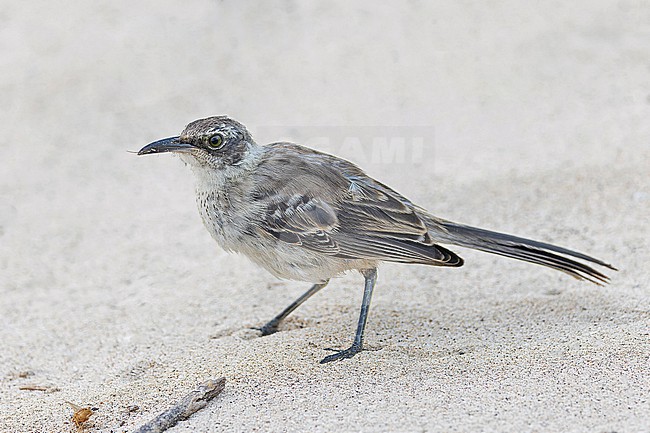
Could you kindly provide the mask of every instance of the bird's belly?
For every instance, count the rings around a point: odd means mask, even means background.
[[[229,208],[226,203],[207,200],[199,195],[198,199],[199,209],[205,227],[216,242],[226,251],[240,253],[279,278],[316,283],[325,281],[350,270],[372,268],[377,263],[367,263],[361,260],[350,260],[309,250],[302,246],[281,241],[260,229],[259,224],[255,224],[255,215],[244,215],[229,212]]]
[[[251,248],[244,248],[241,252],[254,262],[279,278],[316,283],[325,281],[350,270],[359,268],[355,261],[343,259],[318,253],[276,240],[270,239],[261,241]]]
[[[324,281],[350,270],[372,267],[372,265],[365,266],[357,260],[349,260],[310,251],[302,247],[283,242],[270,235],[261,233],[249,225],[247,234],[243,234],[240,224],[233,225],[225,221],[221,224],[216,224],[214,218],[207,219],[203,218],[207,230],[219,245],[226,251],[243,254],[253,262],[279,278],[315,283]]]

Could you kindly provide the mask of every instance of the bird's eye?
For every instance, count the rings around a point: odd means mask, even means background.
[[[215,134],[211,136],[210,136],[208,140],[208,144],[210,148],[215,149],[222,147],[223,143],[223,136],[219,134]]]

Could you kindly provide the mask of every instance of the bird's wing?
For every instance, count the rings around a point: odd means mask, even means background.
[[[420,218],[411,202],[390,188],[365,175],[362,171],[349,162],[327,155],[311,153],[298,159],[288,159],[286,152],[280,155],[293,165],[293,177],[285,177],[282,182],[264,182],[266,206],[261,228],[282,241],[343,258],[377,260],[447,266],[461,266],[463,261],[458,256],[433,242],[426,225]],[[282,151],[293,150],[288,145],[283,144]],[[267,178],[277,180],[277,172]],[[308,152],[303,147],[300,152]]]
[[[348,176],[349,183],[348,192],[341,201],[337,214],[342,228],[335,238],[339,244],[342,253],[365,258],[378,258],[389,261],[447,266],[462,266],[462,259],[450,251],[434,243],[429,234],[427,226],[420,218],[410,201],[390,188],[365,175]]]
[[[429,245],[433,243],[428,234],[428,230],[425,224],[416,213],[411,202],[390,188],[366,176],[346,176],[349,184],[341,204],[341,211],[354,225],[367,231],[375,233],[380,233],[400,239],[417,241]]]
[[[290,196],[279,194],[272,197],[266,209],[266,213],[263,222],[263,229],[281,241],[302,246],[320,252],[332,255],[338,254],[340,250],[338,245],[331,236],[338,226],[338,219],[333,208],[323,201],[304,195],[297,194]]]

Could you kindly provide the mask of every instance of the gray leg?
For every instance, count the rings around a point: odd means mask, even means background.
[[[335,353],[326,357],[319,362],[322,364],[342,359],[351,358],[362,350],[364,333],[373,290],[376,282],[377,272],[376,267],[375,269],[367,270],[362,272],[365,278],[365,284],[363,297],[359,319],[354,341],[351,347],[345,350],[335,351]]]
[[[323,283],[315,284],[273,319],[260,328],[256,328],[262,332],[262,336],[270,335],[278,331],[278,326],[287,316],[308,299],[328,284],[329,280]]]

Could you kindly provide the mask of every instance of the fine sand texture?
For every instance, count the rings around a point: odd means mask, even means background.
[[[95,2],[70,0],[61,2],[4,2],[0,16],[0,432],[75,432],[69,403],[97,409],[83,427],[86,432],[132,432],[206,380],[226,377],[226,389],[203,409],[168,432],[650,432],[650,4],[641,0],[433,2],[417,1],[131,1]],[[243,257],[220,251],[203,227],[195,205],[191,172],[173,155],[138,157],[132,153],[151,141],[178,134],[192,119],[226,113],[247,125],[259,143],[290,139],[349,159],[439,217],[553,243],[591,254],[620,268],[602,288],[549,269],[461,248],[451,248],[466,260],[459,269],[387,264],[381,266],[366,334],[366,351],[349,360],[320,366],[326,348],[351,344],[364,284],[360,274],[343,275],[290,316],[279,333],[261,339],[255,330],[309,287],[306,283],[278,280]]]

